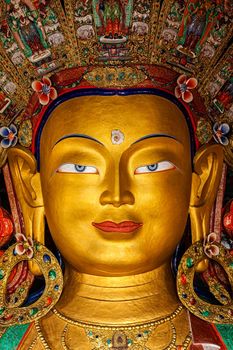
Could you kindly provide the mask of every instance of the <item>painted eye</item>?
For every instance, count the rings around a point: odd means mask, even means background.
[[[68,163],[64,164],[62,164],[56,171],[56,172],[61,173],[72,173],[79,174],[83,173],[88,174],[98,174],[98,171],[96,167],[90,166],[86,166],[78,164]]]
[[[165,171],[169,170],[174,169],[176,168],[174,164],[168,161],[163,161],[161,162],[160,162],[143,166],[136,168],[134,174],[140,174],[151,173]]]

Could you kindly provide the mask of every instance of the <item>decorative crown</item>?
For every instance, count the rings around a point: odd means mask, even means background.
[[[196,123],[196,135],[200,143],[216,142],[225,146],[225,158],[229,165],[233,166],[233,79],[232,75],[233,47],[229,45],[233,30],[232,21],[232,7],[229,1],[169,0],[117,0],[66,0],[62,3],[58,0],[0,0],[0,131],[1,141],[0,162],[4,163],[6,150],[18,143],[26,147],[32,147],[34,134],[46,109],[53,100],[67,92],[83,88],[121,89],[139,87],[148,87],[167,91],[182,101],[193,115]]]

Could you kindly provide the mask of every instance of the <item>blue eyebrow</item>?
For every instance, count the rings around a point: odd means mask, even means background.
[[[170,138],[175,140],[179,142],[175,137],[170,135],[164,134],[148,134],[150,135],[146,135],[139,139],[134,142],[133,143],[132,145],[144,140],[151,138],[162,137]]]
[[[84,134],[70,134],[66,135],[61,138],[55,143],[53,147],[54,147],[60,142],[65,139],[70,138],[80,138],[89,139],[100,144],[104,146],[100,141],[88,135]],[[139,139],[135,141],[132,145],[144,140],[151,138],[161,137],[165,137],[173,139],[177,141],[178,141],[175,137],[170,135],[164,134],[148,134],[150,135],[146,135]]]
[[[101,142],[94,138],[90,136],[83,134],[70,134],[66,135],[61,138],[55,143],[53,147],[54,147],[60,142],[65,139],[70,138],[82,138],[91,140],[98,143],[99,144],[104,145]]]

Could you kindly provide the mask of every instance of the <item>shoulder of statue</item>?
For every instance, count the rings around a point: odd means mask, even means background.
[[[18,325],[12,326],[8,328],[0,330],[0,349],[16,350],[42,350],[41,344],[38,341],[37,333],[34,322],[33,323],[24,325]]]

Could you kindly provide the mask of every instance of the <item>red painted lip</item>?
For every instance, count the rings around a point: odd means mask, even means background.
[[[97,223],[93,222],[92,225],[97,228],[105,232],[114,232],[129,233],[134,231],[143,225],[142,223],[138,223],[131,221],[124,221],[120,223],[116,223],[109,221],[103,221],[105,222]]]

